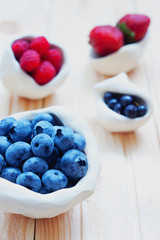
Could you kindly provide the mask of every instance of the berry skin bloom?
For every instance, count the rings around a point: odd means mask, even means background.
[[[55,49],[50,49],[47,53],[45,57],[45,59],[52,63],[55,68],[56,68],[56,72],[58,73],[61,67],[62,63],[62,56],[61,52],[57,49],[53,48]]]
[[[22,40],[17,40],[13,42],[12,47],[13,52],[17,60],[19,60],[19,59],[22,55],[23,53],[29,49],[29,45],[28,41]]]
[[[22,69],[26,72],[32,72],[36,70],[40,65],[40,56],[36,51],[32,50],[27,50],[22,56],[20,59],[20,65]]]
[[[123,46],[123,35],[121,31],[116,27],[112,27],[112,26],[107,25],[105,26],[98,26],[93,29],[90,33],[89,37],[90,39],[90,41],[89,41],[93,48],[96,53],[100,56],[105,56],[112,53],[116,51],[121,47]]]
[[[56,70],[54,66],[49,62],[47,61],[43,61],[38,69],[33,73],[33,77],[35,80],[39,85],[43,85],[47,83],[53,79],[51,78],[54,78],[56,74]]]
[[[150,23],[150,18],[147,16],[139,14],[129,14],[120,19],[117,26],[120,28],[124,35],[126,39],[130,40],[130,42],[135,42],[139,41],[143,39],[146,33]]]
[[[30,44],[30,49],[36,50],[40,55],[41,57],[45,55],[47,52],[49,48],[49,43],[45,37],[41,36],[39,37],[37,37],[32,40]]]

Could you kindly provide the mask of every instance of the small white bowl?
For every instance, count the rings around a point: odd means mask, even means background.
[[[38,99],[43,98],[51,94],[55,91],[56,88],[63,84],[69,72],[68,63],[65,50],[60,46],[55,44],[49,43],[52,45],[57,48],[62,52],[63,56],[63,63],[61,68],[58,74],[48,83],[44,85],[40,85],[36,83],[34,79],[21,69],[19,62],[16,59],[13,52],[11,47],[13,42],[15,41],[15,39],[9,43],[5,49],[1,58],[0,69],[0,76],[3,82],[5,87],[12,93],[19,95],[17,96],[25,97],[31,99]],[[31,39],[35,37],[33,36],[24,36],[26,37],[16,38],[17,39]]]
[[[105,75],[110,75],[110,76],[119,74],[121,72],[128,72],[134,68],[137,64],[139,60],[142,55],[149,38],[148,33],[147,33],[145,37],[140,41],[135,43],[129,44],[122,47],[117,51],[107,56],[101,57],[97,57],[92,48],[90,52],[89,60],[93,68],[98,72]]]
[[[120,73],[120,74],[95,85],[94,88],[94,93],[96,105],[97,116],[102,124],[108,131],[115,132],[122,132],[133,131],[135,130],[146,122],[149,118],[152,112],[152,105],[150,100],[146,94],[140,89],[129,81],[129,79],[126,73]],[[139,97],[140,98],[144,101],[146,105],[148,110],[146,114],[144,116],[135,118],[136,119],[131,119],[123,115],[119,114],[112,110],[105,104],[104,100],[104,96],[105,92],[112,92],[116,93],[127,94]]]
[[[97,144],[95,138],[92,133],[88,125],[69,109],[65,107],[57,106],[31,111],[22,112],[11,115],[13,117],[17,119],[27,119],[31,120],[38,114],[44,112],[54,114],[61,119],[64,124],[65,125],[72,128],[75,131],[83,135],[86,140],[86,146],[85,151],[88,161],[88,170],[86,175],[73,187],[59,190],[55,192],[47,194],[42,194],[34,192],[24,187],[8,181],[0,177],[0,207],[3,211],[11,213],[21,214],[33,218],[50,218],[58,215],[67,211],[74,206],[87,198],[92,195],[95,189],[96,183],[99,173],[101,166],[97,149]]]

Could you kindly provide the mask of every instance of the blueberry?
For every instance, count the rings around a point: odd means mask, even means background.
[[[42,194],[47,194],[51,192],[49,191],[48,191],[43,185],[38,192]]]
[[[58,158],[54,166],[54,169],[61,170],[60,164],[61,160],[61,158]]]
[[[48,157],[47,156],[46,160],[48,163],[51,169],[52,168],[53,168],[56,163],[57,160],[59,155],[58,152],[58,150],[54,147],[52,154]]]
[[[122,112],[122,107],[121,103],[117,103],[114,107],[114,109],[113,110],[118,113],[121,114]]]
[[[13,142],[22,141],[26,141],[26,142],[30,141],[32,133],[31,123],[27,120],[19,120],[15,122],[14,123],[9,133],[10,136],[13,141]]]
[[[53,132],[54,132],[53,130],[53,126],[50,122],[46,121],[39,121],[34,127],[33,132],[34,136],[38,135],[38,134],[42,133],[49,134],[47,135],[52,136]]]
[[[147,112],[147,107],[145,105],[141,105],[137,107],[138,111],[138,117],[140,117],[144,116]]]
[[[73,149],[66,152],[61,159],[60,165],[61,167],[62,172],[70,179],[75,180],[79,179],[86,175],[88,168],[88,162],[85,154],[75,149]]]
[[[4,158],[0,153],[0,174],[2,171],[7,165],[6,160],[5,162]]]
[[[106,92],[104,95],[104,101],[107,105],[109,101],[110,100],[113,98],[113,94],[110,92]]]
[[[8,138],[9,137],[4,136],[0,136],[0,155],[1,153],[4,157],[5,155],[5,153],[7,149],[12,143]]]
[[[44,159],[37,157],[32,157],[30,158],[24,162],[24,163],[22,168],[23,172],[32,172],[36,174],[40,177],[48,170],[48,164]]]
[[[125,108],[124,113],[124,115],[130,118],[135,118],[137,116],[138,110],[137,112],[137,107],[134,105],[129,105]]]
[[[14,183],[16,183],[16,180],[17,178],[21,173],[20,169],[11,167],[8,167],[4,169],[3,170],[0,176],[5,179]]]
[[[35,156],[36,156],[40,157],[45,158],[49,157],[52,153],[54,148],[54,143],[51,137],[48,135],[44,133],[40,133],[42,134],[39,134],[32,139],[31,144],[32,150]]]
[[[11,117],[9,117],[2,119],[0,122],[0,136],[4,136],[8,135],[13,125],[16,120],[17,119],[15,119]]]
[[[118,100],[114,98],[110,100],[109,99],[108,106],[108,107],[112,109],[113,110],[115,106],[118,102]]]
[[[62,126],[60,127],[54,126],[56,127],[52,127],[54,128],[54,132],[52,136],[54,142],[56,147],[57,147],[57,149],[63,152],[64,152],[72,148],[74,144],[74,134],[73,130],[67,127]]]
[[[124,96],[120,97],[120,103],[121,103],[123,107],[125,107],[133,103],[133,97],[129,95],[122,95]]]
[[[45,188],[49,191],[56,191],[60,189],[65,188],[67,186],[68,180],[67,178],[61,171],[53,169],[49,169],[51,170],[46,171],[42,177],[42,182]]]
[[[73,148],[76,149],[81,150],[79,151],[84,151],[86,144],[85,138],[81,135],[77,133],[74,133],[74,144]]]
[[[17,176],[16,183],[25,187],[33,191],[38,192],[40,190],[41,186],[41,180],[35,173],[31,172],[23,172],[25,173],[21,173],[18,177]]]
[[[32,156],[32,153],[30,144],[29,144],[25,142],[20,141],[15,143],[14,143],[8,147],[8,148],[5,155],[7,163],[12,166],[15,167],[21,167],[24,161]]]
[[[46,113],[42,113],[37,115],[36,115],[34,119],[32,121],[32,127],[34,127],[36,123],[38,123],[40,121],[47,121],[53,124],[54,126],[55,122],[52,116],[50,115],[52,114]]]
[[[64,126],[63,122],[61,121],[59,117],[58,118],[55,114],[51,113],[50,113],[54,120],[55,124],[52,125],[59,126]]]

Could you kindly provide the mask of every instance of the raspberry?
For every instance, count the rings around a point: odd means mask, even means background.
[[[49,62],[47,61],[43,61],[38,69],[33,73],[33,77],[35,80],[39,85],[43,85],[47,83],[53,79],[56,74],[56,70],[54,66]]]
[[[12,47],[13,52],[17,60],[19,60],[19,59],[26,50],[28,50],[29,46],[29,43],[27,41],[23,40],[17,40],[13,42]]]
[[[36,51],[32,50],[28,50],[25,52],[24,53],[20,59],[20,65],[23,70],[27,72],[32,72],[36,70],[40,65],[40,56]]]
[[[30,48],[37,51],[40,55],[41,56],[45,55],[49,48],[49,43],[45,37],[41,36],[39,37],[37,37],[32,40],[30,44]]]
[[[116,27],[112,27],[112,26],[107,25],[105,26],[98,26],[94,28],[93,29],[90,33],[89,38],[90,36],[90,43],[94,49],[96,53],[100,55],[101,56],[105,56],[112,53],[116,51],[121,47],[123,46],[123,35],[121,31]]]
[[[147,16],[139,14],[129,14],[120,19],[117,25],[121,31],[122,31],[125,37],[125,41],[128,42],[135,42],[139,41],[143,39],[147,31],[148,27],[150,23],[150,18]]]
[[[58,73],[61,67],[62,63],[62,55],[60,51],[60,50],[53,48],[55,49],[50,49],[47,53],[45,57],[45,59],[52,63],[56,69],[57,74]]]

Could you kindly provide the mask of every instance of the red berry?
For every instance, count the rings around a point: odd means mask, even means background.
[[[17,60],[19,60],[19,59],[26,50],[28,50],[29,46],[29,45],[28,41],[22,40],[17,40],[13,42],[12,47],[13,52]]]
[[[90,43],[93,47],[96,53],[100,55],[101,56],[105,56],[116,51],[121,47],[123,46],[123,35],[121,31],[116,27],[112,27],[112,26],[107,25],[105,26],[98,26],[94,28],[93,29],[90,33],[89,38],[90,36]]]
[[[49,48],[49,43],[45,37],[41,36],[39,37],[37,37],[32,40],[30,44],[30,48],[37,51],[40,55],[41,56],[45,55]]]
[[[62,63],[62,55],[60,51],[60,50],[53,48],[55,49],[50,49],[47,53],[45,57],[45,59],[52,63],[56,69],[57,74],[58,73],[61,67]]]
[[[144,38],[145,35],[149,26],[150,22],[150,18],[147,16],[139,14],[128,14],[119,20],[118,25],[120,25],[120,27],[119,27],[123,32],[124,34],[124,36],[128,37],[130,36],[126,36],[127,34],[125,30],[127,29],[125,29],[123,30],[124,26],[123,28],[122,23],[125,23],[127,28],[133,33],[132,37],[134,41],[135,42],[139,41]],[[122,29],[121,28],[122,25]]]
[[[32,50],[28,50],[25,52],[24,53],[20,59],[20,65],[23,70],[27,72],[32,72],[36,70],[40,65],[40,56],[36,51]]]
[[[49,62],[47,61],[43,61],[38,69],[33,73],[33,77],[38,84],[43,85],[47,83],[53,79],[56,74],[56,70],[54,66]]]

